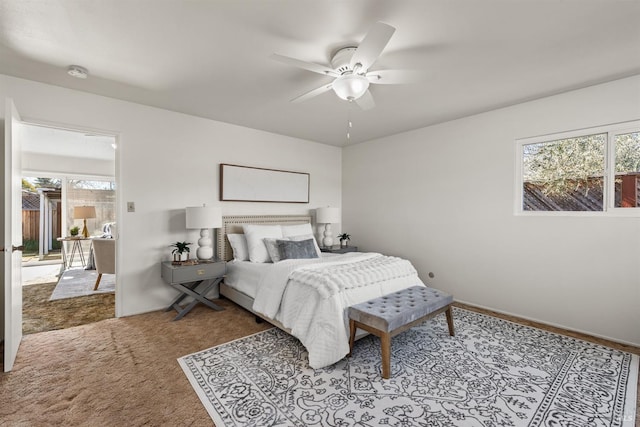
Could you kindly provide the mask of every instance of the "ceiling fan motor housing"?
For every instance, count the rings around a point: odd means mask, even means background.
[[[357,48],[358,47],[348,46],[340,49],[334,53],[332,57],[330,62],[332,67],[337,73],[342,74],[349,73],[353,71],[350,66],[350,62]]]

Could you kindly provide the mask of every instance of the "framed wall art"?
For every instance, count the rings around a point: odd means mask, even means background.
[[[305,173],[227,164],[220,164],[220,201],[229,201],[266,202],[294,203],[309,203],[310,173]]]

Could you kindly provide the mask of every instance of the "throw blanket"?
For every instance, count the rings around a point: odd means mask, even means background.
[[[381,255],[377,253],[352,253],[354,252],[337,256],[325,257],[313,259],[293,259],[283,261],[273,264],[266,274],[262,275],[257,291],[255,301],[252,309],[271,318],[278,320],[276,316],[280,310],[286,289],[290,282],[290,275],[297,270],[317,266],[321,268],[326,266],[346,264],[351,265],[355,262],[364,260]],[[310,292],[313,289],[306,289]]]
[[[396,257],[379,255],[374,257],[348,264],[328,265],[314,265],[295,270],[288,276],[292,280],[313,287],[324,300],[347,289],[353,289],[376,284],[394,279],[417,275],[416,270],[409,261]]]

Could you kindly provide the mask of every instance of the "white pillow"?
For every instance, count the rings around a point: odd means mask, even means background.
[[[305,235],[313,235],[313,231],[310,223],[303,223],[305,224],[291,225],[285,225],[281,226],[282,232],[283,237],[287,237]]]
[[[281,225],[256,225],[250,224],[243,226],[244,234],[246,239],[249,256],[249,261],[257,263],[264,263],[270,261],[270,257],[263,239],[266,238],[283,238]]]
[[[282,226],[283,237],[305,237],[302,239],[294,239],[297,240],[305,240],[308,238],[313,238],[316,251],[319,258],[321,255],[321,251],[317,242],[314,235],[312,227],[310,223],[303,223],[305,224],[291,225]]]
[[[240,261],[249,261],[249,254],[247,246],[246,237],[242,234],[227,234],[227,237],[231,246],[235,260]]]

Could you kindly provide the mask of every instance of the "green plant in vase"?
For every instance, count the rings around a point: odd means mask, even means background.
[[[79,227],[77,226],[75,226],[70,229],[70,235],[74,237],[78,236],[79,232]]]
[[[348,244],[349,239],[350,241],[350,235],[346,233],[342,233],[337,236],[339,238],[341,247],[346,247]]]
[[[172,251],[173,257],[175,262],[183,261],[182,260],[183,254],[187,253],[187,258],[188,260],[188,255],[190,251],[189,245],[193,244],[189,242],[181,242],[177,241],[169,246],[174,248]]]

